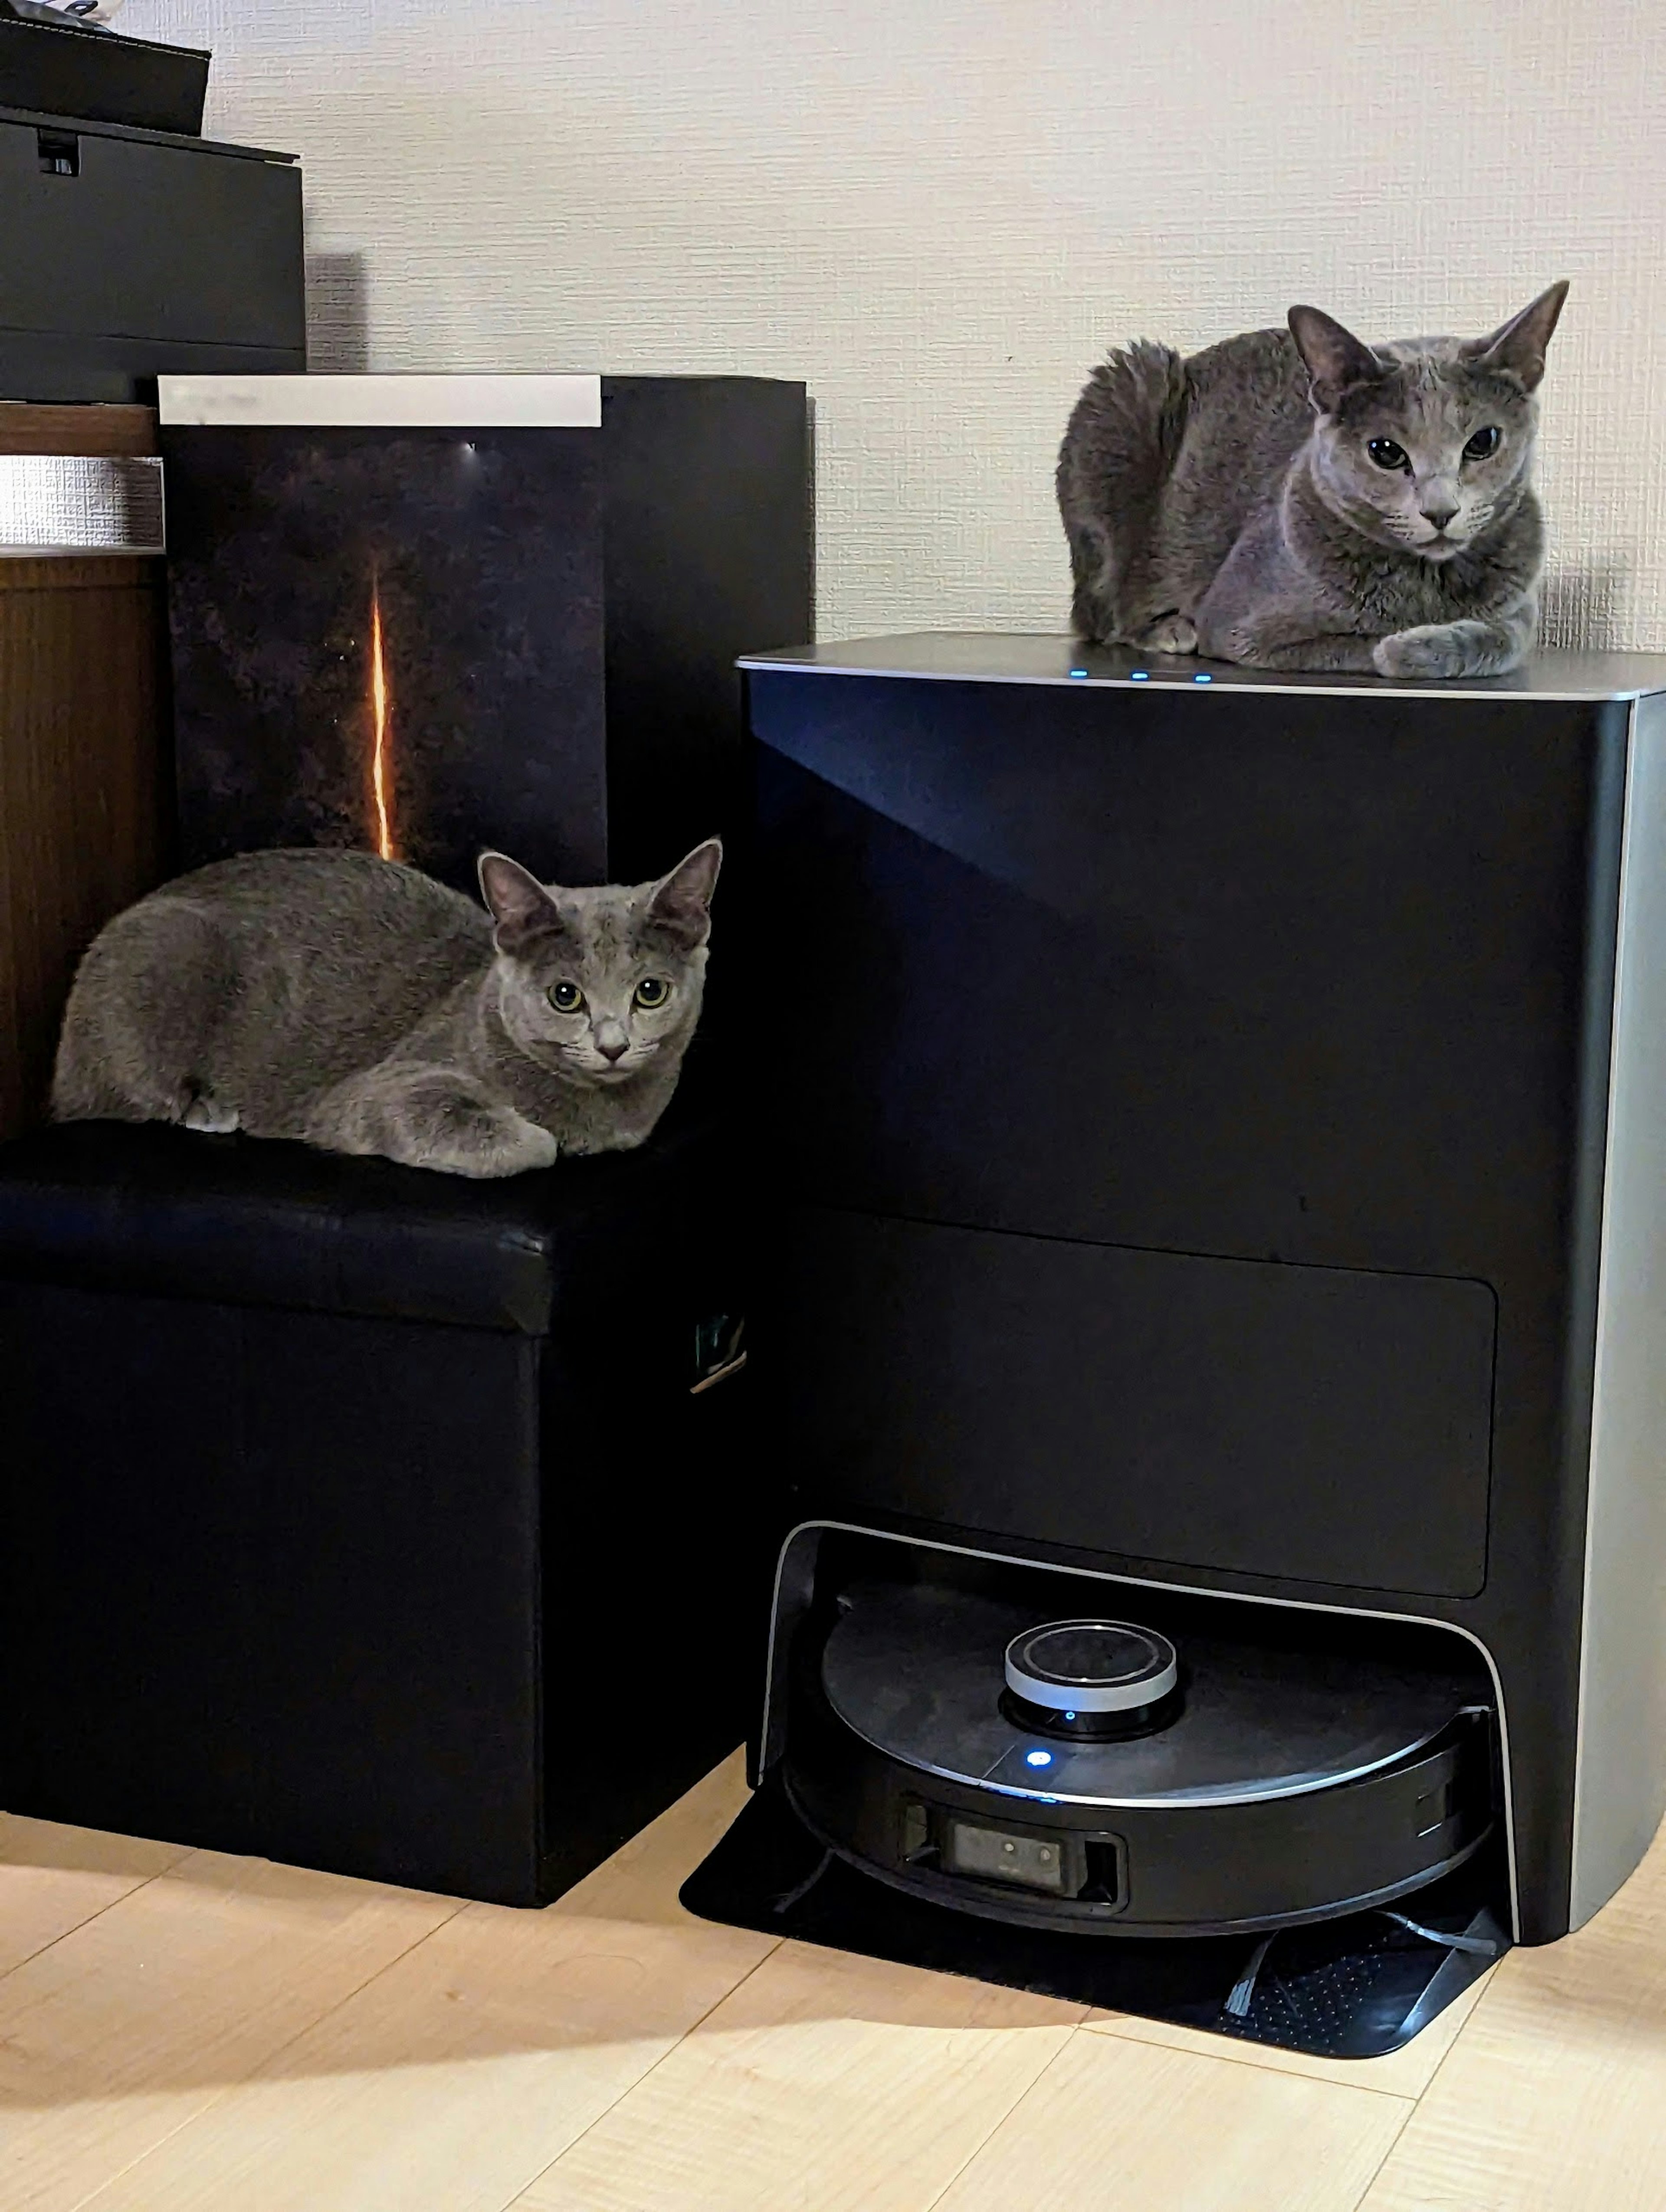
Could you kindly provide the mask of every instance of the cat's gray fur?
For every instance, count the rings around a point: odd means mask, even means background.
[[[87,953],[70,994],[57,1063],[52,1104],[58,1118],[169,1121],[213,1133],[235,1129],[482,1178],[550,1165],[560,1155],[630,1148],[644,1141],[670,1101],[700,1012],[720,843],[709,841],[657,884],[572,890],[544,885],[502,854],[483,855],[479,878],[488,911],[413,869],[362,854],[317,850],[254,853],[216,864],[163,887],[112,921]],[[638,1003],[644,978],[670,987],[662,1006]],[[583,994],[576,1010],[559,1012],[550,994],[559,984]]]
[[[1085,387],[1065,434],[1057,471],[1057,493],[1073,559],[1075,625],[1089,641],[1206,656],[1266,669],[1371,672],[1409,680],[1499,674],[1515,665],[1534,642],[1543,554],[1541,520],[1529,481],[1543,356],[1567,288],[1557,283],[1487,338],[1423,338],[1369,348],[1317,308],[1292,307],[1288,327],[1234,337],[1189,359],[1150,342],[1113,352]],[[1371,441],[1393,441],[1407,464],[1384,469],[1369,457]],[[1490,458],[1466,458],[1465,442],[1491,427],[1501,434]]]

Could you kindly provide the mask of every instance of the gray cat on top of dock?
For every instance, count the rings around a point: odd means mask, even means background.
[[[56,1118],[170,1121],[209,1133],[241,1131],[479,1178],[548,1166],[560,1156],[632,1148],[644,1141],[669,1103],[700,1012],[721,843],[709,840],[655,884],[576,889],[544,885],[503,854],[483,854],[478,871],[487,910],[414,869],[360,853],[291,849],[250,854],[215,864],[164,886],[112,921],[87,952],[70,992],[52,1089]]]
[[[1529,479],[1545,352],[1568,287],[1559,282],[1492,335],[1470,341],[1431,337],[1368,346],[1316,307],[1292,307],[1288,327],[1237,336],[1189,358],[1146,341],[1116,351],[1094,372],[1069,421],[1058,465],[1056,488],[1073,565],[1075,625],[1090,641],[1206,656],[1268,670],[1373,672],[1405,680],[1491,676],[1514,668],[1535,641],[1543,555],[1542,522]]]

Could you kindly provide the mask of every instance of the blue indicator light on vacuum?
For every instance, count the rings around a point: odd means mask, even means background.
[[[1084,668],[1071,668],[1068,672],[1072,678],[1085,678],[1089,672]]]
[[[1074,1711],[1067,1711],[1064,1716],[1066,1722],[1073,1722],[1076,1717]]]
[[[1052,1754],[1043,1750],[1033,1750],[1026,1754],[1026,1763],[1032,1767],[1039,1768],[1049,1765],[1052,1762]]]
[[[1130,671],[1130,681],[1149,681],[1149,672],[1143,670]]]
[[[1207,684],[1213,682],[1213,677],[1206,672],[1195,675],[1193,681],[1197,684]]]

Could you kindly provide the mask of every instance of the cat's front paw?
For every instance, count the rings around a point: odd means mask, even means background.
[[[205,1095],[198,1094],[191,1100],[181,1118],[185,1128],[210,1134],[228,1134],[236,1133],[240,1127],[240,1118],[237,1109]]]
[[[1476,673],[1474,650],[1462,629],[1451,624],[1420,625],[1384,637],[1377,642],[1371,657],[1377,672],[1384,676],[1406,680],[1448,680]]]
[[[553,1166],[560,1151],[554,1135],[508,1108],[480,1109],[471,1104],[460,1105],[441,1128],[405,1131],[385,1147],[389,1155],[407,1164],[481,1180],[502,1178]]]
[[[546,1168],[555,1164],[560,1152],[556,1139],[545,1129],[518,1115],[508,1115],[504,1119],[514,1125],[496,1139],[485,1158],[490,1164],[483,1164],[478,1171],[484,1176],[508,1176]]]
[[[1174,613],[1164,617],[1146,629],[1140,640],[1140,647],[1146,651],[1178,656],[1189,656],[1195,653],[1198,647],[1198,634],[1195,623],[1183,615]]]

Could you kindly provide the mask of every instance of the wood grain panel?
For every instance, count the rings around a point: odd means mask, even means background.
[[[0,454],[41,454],[100,457],[150,456],[158,451],[155,410],[138,404],[63,404],[0,401]]]
[[[107,919],[162,878],[169,862],[171,763],[167,758],[165,608],[161,562],[92,557],[0,560],[0,1137],[16,1133],[43,1112],[58,1021],[76,961]],[[0,404],[0,452],[126,453],[155,451],[155,419],[143,408],[23,407]]]

